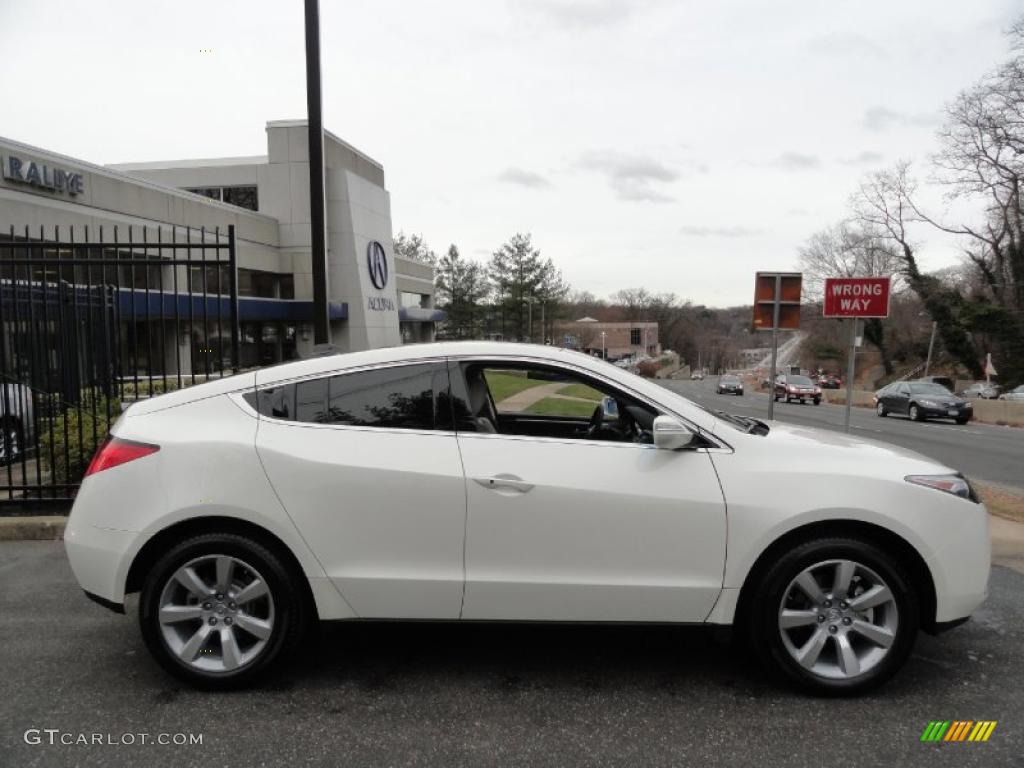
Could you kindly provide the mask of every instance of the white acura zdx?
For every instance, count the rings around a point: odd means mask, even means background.
[[[84,591],[100,603],[123,612],[126,593],[139,592],[141,635],[164,668],[196,684],[221,687],[250,682],[296,646],[310,620],[420,619],[469,621],[656,622],[735,626],[767,664],[807,691],[857,693],[890,677],[907,660],[919,628],[932,632],[962,622],[986,597],[990,552],[986,511],[962,475],[929,459],[882,443],[709,411],[652,382],[591,357],[552,347],[466,342],[401,347],[308,359],[227,378],[136,403],[125,412],[90,465],[69,519],[65,539],[71,566]]]

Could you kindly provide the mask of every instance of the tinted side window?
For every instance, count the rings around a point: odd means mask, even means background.
[[[295,391],[295,385],[282,385],[248,393],[243,396],[247,403],[264,416],[286,419],[293,419],[295,415],[295,405],[294,401]]]
[[[337,375],[330,378],[326,412],[320,422],[360,426],[418,429],[435,429],[434,366],[430,364],[395,367]]]
[[[322,423],[326,420],[325,416],[326,410],[325,404],[327,389],[327,379],[315,379],[299,382],[295,386],[295,411],[292,418],[297,421]]]

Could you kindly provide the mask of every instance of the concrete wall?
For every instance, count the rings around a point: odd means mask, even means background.
[[[20,235],[28,224],[32,236],[38,238],[42,224],[47,238],[52,238],[54,224],[64,229],[74,226],[78,237],[89,227],[91,237],[98,237],[99,227],[103,226],[105,238],[111,239],[116,225],[120,239],[127,240],[129,226],[135,239],[140,241],[142,228],[147,228],[147,237],[155,239],[157,230],[168,240],[176,227],[180,238],[186,226],[196,230],[204,226],[210,233],[218,227],[225,236],[229,225],[235,225],[239,265],[256,269],[279,270],[277,222],[270,217],[218,202],[210,202],[190,193],[166,188],[142,179],[6,139],[0,139],[0,159],[5,163],[9,153],[57,168],[83,173],[84,191],[77,195],[47,191],[0,177],[0,231],[9,231],[12,224]]]

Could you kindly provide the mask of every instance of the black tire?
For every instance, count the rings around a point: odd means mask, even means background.
[[[900,669],[912,651],[920,624],[920,603],[911,579],[898,560],[869,540],[846,536],[814,539],[797,546],[782,554],[758,582],[749,604],[746,635],[754,653],[767,668],[800,690],[821,696],[844,696],[861,694],[882,684]],[[893,595],[898,615],[898,623],[894,639],[886,655],[873,667],[858,676],[842,679],[824,678],[801,666],[785,647],[778,624],[778,615],[786,589],[800,572],[814,564],[833,559],[853,560],[873,570],[885,581]]]
[[[879,401],[876,405],[876,412],[877,416],[884,418],[889,414],[883,402]]]
[[[921,412],[916,403],[912,403],[908,410],[908,414],[911,420],[916,421],[924,421],[925,419],[924,415]]]
[[[821,401],[821,399],[820,398],[816,398],[813,400],[813,404],[816,406],[820,405]]]
[[[965,425],[970,421],[969,417],[960,417],[956,419],[956,423],[959,425]]]
[[[279,556],[259,542],[246,536],[228,533],[209,533],[190,538],[173,547],[155,563],[146,576],[139,602],[139,619],[142,636],[149,651],[161,666],[171,674],[197,687],[209,689],[233,689],[251,684],[297,648],[310,618],[308,599],[298,574]],[[227,555],[251,565],[263,576],[274,606],[273,627],[262,651],[253,659],[232,671],[220,672],[200,670],[185,663],[169,648],[163,636],[159,619],[159,604],[164,587],[179,568],[197,558],[211,555]]]

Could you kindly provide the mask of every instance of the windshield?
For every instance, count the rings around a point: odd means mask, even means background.
[[[926,382],[920,383],[910,383],[910,393],[915,394],[951,395],[950,391],[939,384]]]
[[[721,377],[721,383],[739,383],[740,379],[734,375],[725,375]]]
[[[814,386],[813,382],[809,378],[805,376],[794,375],[787,378],[787,383],[794,386],[798,386],[809,387]]]

